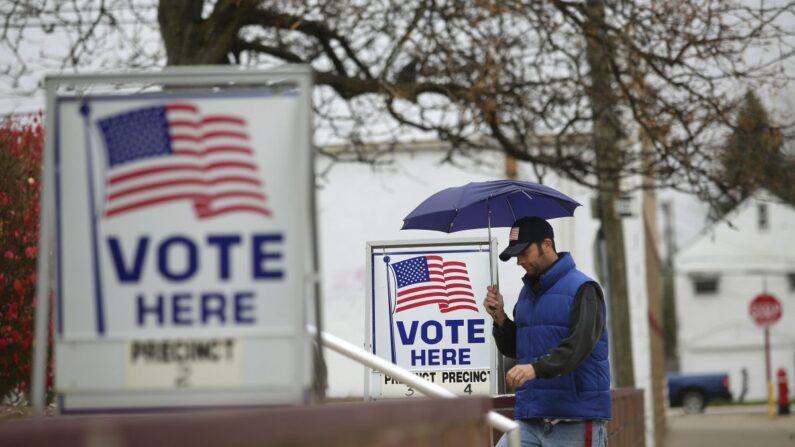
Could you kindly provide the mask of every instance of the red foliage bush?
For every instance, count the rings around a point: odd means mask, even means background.
[[[28,393],[31,373],[34,316],[36,303],[36,278],[40,201],[40,176],[43,142],[43,131],[39,116],[21,122],[8,119],[0,124],[0,400],[14,392],[21,394]],[[48,383],[52,383],[51,366],[48,370]]]

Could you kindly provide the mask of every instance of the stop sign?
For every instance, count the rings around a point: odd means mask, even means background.
[[[749,314],[756,324],[763,327],[772,325],[778,321],[782,315],[781,303],[774,296],[766,294],[762,294],[755,297],[752,301],[749,308]]]

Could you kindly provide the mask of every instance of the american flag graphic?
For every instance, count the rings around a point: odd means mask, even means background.
[[[271,213],[266,204],[267,200],[246,129],[246,121],[238,117],[227,115],[212,115],[202,116],[197,106],[187,103],[170,103],[165,105],[137,109],[97,121],[107,152],[106,190],[104,216],[108,218],[159,205],[181,201],[192,202],[197,218],[202,219],[235,212],[248,212],[270,217]]]
[[[509,234],[509,241],[514,241],[518,240],[519,232],[519,227],[512,227]]]
[[[427,255],[409,259],[391,264],[394,270],[397,286],[395,313],[426,305],[437,304],[440,311],[444,313],[465,309],[478,312],[477,304],[474,298],[467,269],[466,263],[458,261],[445,261],[440,255]]]

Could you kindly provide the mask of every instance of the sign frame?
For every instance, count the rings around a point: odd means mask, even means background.
[[[467,247],[472,251],[483,251],[489,258],[490,279],[496,279],[498,274],[497,255],[497,239],[485,237],[470,237],[466,238],[422,239],[400,240],[372,241],[367,242],[365,250],[367,283],[366,288],[365,317],[365,331],[364,350],[374,354],[373,339],[375,335],[373,326],[374,318],[373,302],[374,298],[373,269],[373,257],[390,253],[403,254],[432,249],[458,248]],[[498,353],[490,331],[484,334],[488,341],[489,357],[489,375],[488,394],[492,396],[497,394],[499,381],[498,372]],[[386,397],[379,397],[380,385],[373,382],[372,377],[377,371],[365,366],[364,371],[364,400],[373,400]],[[476,298],[478,307],[482,306],[482,302]],[[492,320],[488,320],[490,329]],[[478,298],[479,292],[475,291]]]
[[[63,174],[58,171],[58,108],[61,101],[81,98],[90,88],[108,87],[157,86],[165,88],[190,88],[189,92],[197,95],[259,90],[269,92],[289,86],[294,93],[297,119],[293,136],[296,166],[303,167],[295,176],[295,197],[306,197],[305,206],[300,206],[296,212],[301,225],[295,232],[303,239],[296,245],[301,257],[301,273],[296,275],[303,295],[294,299],[294,320],[289,331],[263,330],[257,337],[289,339],[289,345],[295,347],[291,368],[300,376],[289,385],[259,388],[248,386],[191,390],[173,389],[143,392],[124,390],[104,394],[95,390],[88,390],[89,399],[75,400],[81,403],[70,408],[65,402],[68,396],[59,395],[59,408],[65,413],[119,412],[217,406],[264,405],[307,401],[312,379],[312,361],[310,340],[306,328],[309,311],[315,309],[315,319],[319,318],[319,270],[314,179],[314,156],[311,145],[311,119],[312,69],[302,65],[287,65],[273,70],[248,70],[237,67],[204,66],[170,67],[158,72],[123,72],[96,74],[74,74],[47,76],[45,83],[47,101],[46,122],[50,125],[45,135],[42,204],[38,264],[37,293],[38,306],[36,315],[32,386],[32,399],[35,414],[42,415],[44,406],[49,302],[49,291],[54,291],[56,304],[60,288],[58,270],[61,236],[58,229],[59,218],[57,188]],[[101,343],[109,340],[90,336],[73,338],[74,343]],[[130,95],[115,92],[113,96],[122,99]]]

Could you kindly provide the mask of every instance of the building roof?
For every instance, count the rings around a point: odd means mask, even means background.
[[[677,272],[695,274],[731,270],[736,270],[740,273],[784,273],[795,272],[795,207],[785,203],[766,190],[759,190],[718,221],[706,227],[696,239],[676,255],[674,260]]]

